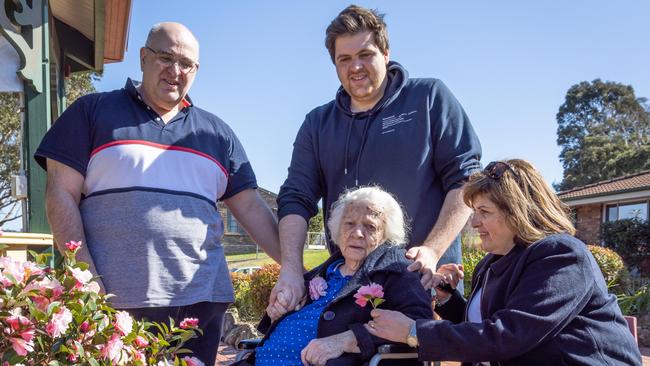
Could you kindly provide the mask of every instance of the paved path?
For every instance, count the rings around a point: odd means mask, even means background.
[[[217,358],[217,366],[225,366],[230,364],[234,361],[237,350],[231,347],[227,346],[222,343],[219,348],[219,352]],[[643,356],[643,366],[650,366],[650,348],[645,347],[641,347],[641,352]],[[443,362],[441,366],[458,366],[461,364],[457,362]]]

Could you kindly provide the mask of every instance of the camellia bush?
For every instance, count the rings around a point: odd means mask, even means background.
[[[587,247],[590,251],[599,267],[607,284],[609,291],[618,294],[625,294],[629,288],[630,283],[629,273],[620,255],[611,249],[595,245],[587,245]]]
[[[252,309],[252,303],[250,289],[250,274],[231,272],[230,275],[234,290],[235,300],[232,306],[237,309],[240,320],[251,321],[259,320],[255,315]]]
[[[189,318],[176,325],[171,318],[169,324],[136,321],[126,311],[117,311],[108,305],[109,295],[102,294],[86,263],[76,261],[75,254],[82,242],[68,242],[66,251],[54,269],[47,266],[52,255],[29,252],[35,261],[19,262],[7,257],[0,257],[0,362],[1,366],[16,365],[163,365],[174,365],[191,366],[204,365],[201,361],[189,355],[190,351],[182,348],[183,344],[201,332],[198,326],[198,319]]]
[[[280,271],[280,265],[273,263],[264,265],[261,269],[255,272],[251,275],[250,282],[249,296],[251,296],[251,308],[253,316],[258,319],[263,316],[268,305],[268,300],[272,290],[278,280]]]

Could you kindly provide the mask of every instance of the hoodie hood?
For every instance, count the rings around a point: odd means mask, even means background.
[[[401,90],[406,84],[408,80],[408,72],[402,65],[394,61],[390,61],[387,66],[387,71],[386,76],[388,80],[384,94],[378,103],[374,107],[367,111],[357,113],[351,112],[351,97],[341,85],[336,94],[336,104],[337,108],[349,116],[355,115],[359,118],[363,118],[367,115],[371,115],[380,110],[394,101],[398,97]]]

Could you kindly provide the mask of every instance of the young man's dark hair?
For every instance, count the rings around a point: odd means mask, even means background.
[[[370,31],[373,35],[375,44],[383,54],[386,54],[389,48],[387,29],[384,19],[384,14],[380,14],[375,10],[368,9],[354,5],[351,5],[346,8],[331,22],[326,31],[326,37],[325,44],[334,63],[335,59],[335,42],[338,37],[344,35],[354,35],[363,32]]]

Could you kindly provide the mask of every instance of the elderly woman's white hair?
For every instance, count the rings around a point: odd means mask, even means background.
[[[389,193],[377,186],[367,186],[345,191],[332,206],[330,216],[327,225],[333,241],[338,245],[341,223],[344,212],[347,205],[357,203],[365,203],[380,211],[384,222],[384,236],[386,241],[393,245],[401,245],[405,244],[408,229],[405,220],[403,211],[397,200]]]

